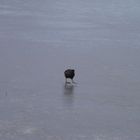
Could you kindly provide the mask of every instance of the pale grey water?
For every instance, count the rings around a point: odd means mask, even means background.
[[[140,140],[140,46],[140,0],[134,0],[67,0],[0,0],[0,139],[4,140]],[[75,81],[78,83],[73,86],[65,86],[63,72],[68,67],[76,69]]]

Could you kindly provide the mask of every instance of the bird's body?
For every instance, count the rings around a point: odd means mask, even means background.
[[[67,81],[67,79],[71,79],[73,83],[73,79],[75,75],[75,70],[73,69],[67,69],[66,71],[65,69],[64,75],[66,79],[66,83]]]

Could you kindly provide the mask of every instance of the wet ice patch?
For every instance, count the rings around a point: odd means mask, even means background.
[[[33,127],[28,127],[26,128],[25,128],[22,130],[23,134],[32,134],[36,132],[37,130],[37,128]]]

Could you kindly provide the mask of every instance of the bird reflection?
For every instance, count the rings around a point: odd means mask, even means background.
[[[70,83],[65,83],[64,88],[64,94],[68,94],[69,95],[73,94],[74,89],[74,85]]]
[[[69,107],[73,106],[74,98],[74,85],[69,83],[65,83],[64,86],[63,90],[64,94],[64,102],[65,106]]]

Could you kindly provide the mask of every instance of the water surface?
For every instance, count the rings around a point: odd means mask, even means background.
[[[60,1],[52,0],[1,0],[0,3],[0,113],[0,139],[7,140],[75,140],[136,140],[140,139],[140,102],[139,104],[140,96],[140,62],[140,41],[140,2],[137,0],[105,0],[89,0],[85,1],[81,0],[73,0],[69,1],[59,0]],[[77,72],[74,80],[78,83],[74,85],[65,85],[65,81],[63,73],[66,68],[74,68]]]

